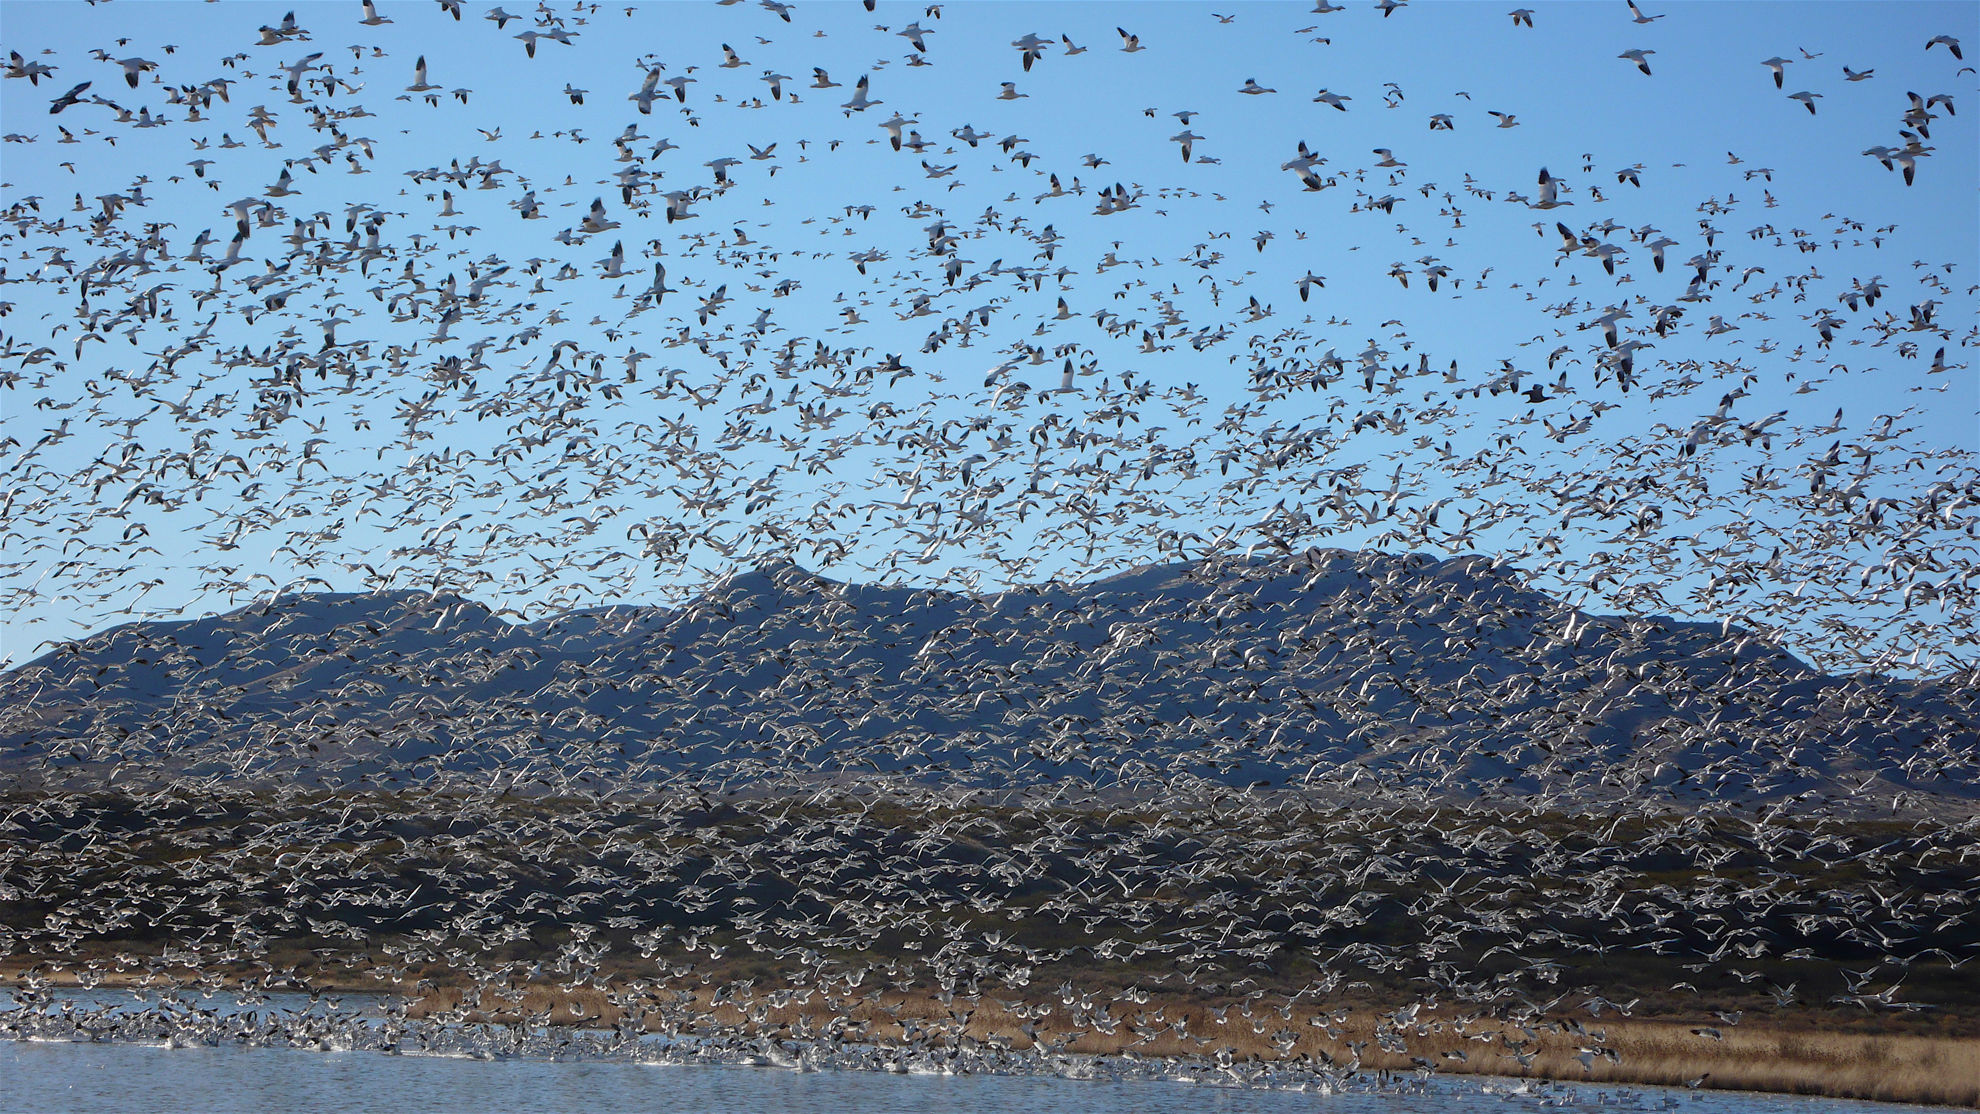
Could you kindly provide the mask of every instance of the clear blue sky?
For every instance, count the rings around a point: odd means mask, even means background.
[[[1362,0],[1326,15],[1297,4],[879,4],[793,3],[788,23],[757,2],[528,7],[499,29],[484,5],[382,4],[374,27],[357,1],[292,5],[304,37],[280,33],[287,4],[0,4],[4,47],[57,72],[0,82],[0,204],[41,206],[5,243],[3,407],[5,660],[130,617],[216,610],[277,587],[447,587],[517,611],[672,598],[785,534],[806,565],[846,579],[995,584],[1198,553],[1215,538],[1501,553],[1597,611],[1635,607],[1782,627],[1801,651],[1841,666],[1922,648],[1921,669],[1973,657],[1973,610],[1904,588],[1949,582],[1974,548],[1951,517],[1903,530],[1934,486],[1975,483],[1976,79],[1934,36],[1980,48],[1973,3],[1644,3],[1531,4],[1534,27],[1515,26],[1509,4],[1411,2],[1386,18]],[[1910,93],[1942,95],[1911,187],[1863,150],[1902,146]],[[1596,377],[1604,309],[1627,305],[1639,350],[1633,391]],[[240,199],[277,207],[224,272],[184,259],[203,229],[224,256]],[[316,271],[312,256],[342,254],[352,208],[384,215],[377,261]],[[477,303],[439,334],[432,288],[506,266]],[[136,247],[153,223],[168,247],[108,274],[81,318],[77,272]],[[1318,390],[1254,392],[1258,359],[1303,381],[1330,348],[1346,368]],[[670,225],[657,192],[712,187],[717,158],[735,183]],[[1614,277],[1589,255],[1560,256],[1556,220],[1622,250]],[[641,116],[631,99],[652,62],[694,81]],[[1833,443],[1849,502],[1797,500]],[[1681,302],[1708,230],[1716,228],[1709,300]],[[818,344],[852,350],[845,394],[810,360]],[[232,79],[195,122],[172,89]],[[1305,142],[1330,188],[1309,192],[1285,165]],[[674,290],[657,310],[631,311],[657,260]],[[938,221],[959,237],[955,286],[928,241]],[[494,162],[504,173],[459,184],[408,174]],[[882,123],[898,112],[931,146],[895,152]],[[981,309],[990,322],[923,352],[931,332]],[[720,541],[643,554],[642,539],[704,531]],[[1661,274],[1632,232],[1649,225],[1673,241]],[[1560,208],[1531,207],[1542,166],[1561,180]],[[285,400],[268,367],[301,367],[306,395]],[[559,387],[556,373],[597,359],[602,383]],[[1840,296],[1877,276],[1889,293],[1853,311]],[[1052,43],[1028,73],[1012,43],[1030,32]],[[628,206],[614,174],[636,163],[651,175]],[[1903,327],[1928,298],[1949,335]],[[1123,213],[1094,212],[1116,182],[1140,199]],[[362,372],[346,391],[313,373],[324,362]],[[695,306],[723,285],[730,301],[704,326]],[[121,315],[152,292],[172,319]],[[436,103],[406,89],[423,54]],[[1658,304],[1684,307],[1665,336],[1650,332]],[[88,79],[82,102],[50,116],[50,101]],[[594,197],[618,227],[582,232]],[[773,436],[718,448],[742,421]],[[1060,383],[1066,344],[1079,391],[1043,395]],[[133,90],[117,59],[155,61]],[[1135,323],[1110,336],[1093,321],[1098,309]],[[470,389],[441,366],[480,359]],[[821,470],[831,439],[869,431]],[[531,58],[516,34],[558,29]],[[842,109],[865,74],[873,108]],[[264,146],[249,118],[259,105],[274,115]],[[1878,627],[1865,642],[1822,617]],[[283,239],[320,212],[301,252]],[[98,232],[107,194],[131,200]],[[625,278],[600,274],[617,241]],[[1824,349],[1814,315],[1840,319]],[[632,163],[611,142],[633,124]],[[1373,393],[1358,368],[1379,348]],[[1780,89],[1762,60],[1789,58]],[[1893,509],[1851,525],[1879,497]]]

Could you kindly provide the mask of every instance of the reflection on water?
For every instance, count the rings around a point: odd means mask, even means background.
[[[1332,1114],[1461,1114],[1570,1107],[1693,1114],[1851,1114],[1908,1109],[1885,1104],[1656,1088],[1547,1084],[1478,1078],[1343,1076],[1136,1057],[1040,1057],[991,1051],[911,1058],[882,1048],[743,1042],[673,1042],[594,1031],[427,1025],[398,1018],[387,998],[275,994],[244,1002],[226,995],[139,995],[115,991],[63,991],[28,1006],[1,995],[0,1111],[132,1110],[266,1113],[452,1110],[936,1111],[981,1114],[1075,1109],[1103,1114],[1310,1111],[1321,1101]]]

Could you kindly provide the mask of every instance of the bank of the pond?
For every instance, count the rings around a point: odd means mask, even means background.
[[[279,984],[323,994],[376,994],[404,1004],[404,1018],[445,1023],[556,1026],[797,1043],[830,1041],[921,1051],[948,1049],[1317,1066],[1324,1069],[1673,1087],[1967,1107],[1980,1106],[1980,1040],[1951,1018],[1938,1033],[1928,1019],[1906,1016],[1850,1018],[1834,1010],[1784,1011],[1726,1021],[1721,1011],[1701,1010],[1693,1016],[1558,1012],[1527,1021],[1500,1019],[1459,1008],[1362,1001],[1293,1009],[1260,997],[1132,990],[1124,1001],[1098,985],[1083,990],[1071,983],[970,994],[927,988],[887,989],[793,985],[717,969],[669,986],[628,978],[573,986],[544,980],[500,987],[453,977],[437,966],[408,981],[343,969]],[[224,992],[246,981],[215,976],[182,982],[132,971],[79,980],[71,970],[14,958],[0,963],[0,984],[171,990],[175,983]]]

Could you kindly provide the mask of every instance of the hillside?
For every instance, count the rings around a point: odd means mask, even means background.
[[[1673,800],[1699,795],[1836,802],[1905,792],[1966,801],[1980,798],[1980,716],[1972,683],[1827,676],[1738,627],[1584,614],[1530,589],[1488,561],[1316,550],[1288,558],[1152,566],[1086,584],[1044,584],[983,596],[833,582],[781,561],[731,576],[677,609],[618,605],[512,625],[471,600],[415,593],[291,595],[206,619],[132,624],[96,634],[0,675],[0,768],[19,784],[140,783],[178,777],[278,778],[327,787],[462,780],[480,784],[726,788],[880,774],[994,789],[1055,782],[1112,791],[1206,783],[1302,791],[1328,800],[1372,795]]]

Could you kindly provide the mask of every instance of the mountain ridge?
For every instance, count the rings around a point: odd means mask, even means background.
[[[1845,800],[1869,792],[1980,800],[1980,723],[1970,683],[1825,675],[1770,642],[1730,625],[1584,613],[1528,587],[1489,558],[1310,550],[1302,554],[1144,565],[1084,583],[1047,582],[983,594],[833,581],[780,558],[736,571],[676,607],[616,603],[512,624],[480,603],[440,592],[300,593],[201,618],[114,626],[0,674],[0,777],[58,783],[191,777],[276,778],[330,786],[391,780],[580,780],[627,785],[905,777],[995,788],[1053,782],[1104,788],[1197,784],[1336,793],[1395,792],[1455,799],[1518,796]]]

